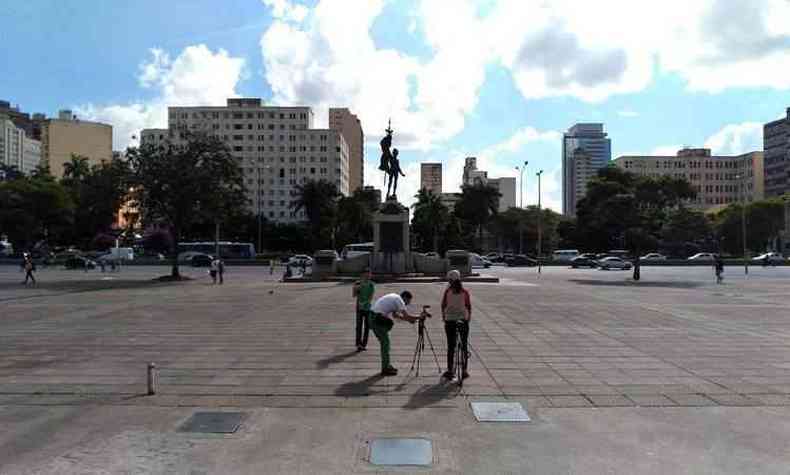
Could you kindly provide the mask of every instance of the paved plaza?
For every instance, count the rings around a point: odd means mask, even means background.
[[[397,321],[392,333],[396,377],[380,378],[378,342],[371,333],[367,352],[355,353],[351,287],[340,283],[282,284],[263,267],[229,267],[226,285],[210,285],[204,269],[184,269],[196,280],[178,284],[154,283],[151,279],[168,271],[161,267],[128,267],[117,273],[41,270],[37,286],[23,287],[17,268],[0,266],[0,429],[0,473],[364,473],[375,469],[366,464],[365,444],[375,436],[420,436],[434,440],[434,473],[786,473],[790,435],[790,312],[787,305],[790,268],[751,268],[747,279],[742,268],[728,267],[723,285],[716,285],[710,267],[644,267],[638,284],[625,272],[546,267],[539,276],[535,269],[495,268],[485,272],[500,277],[500,284],[468,284],[473,302],[471,378],[461,388],[441,381],[430,347],[423,353],[419,377],[410,371],[416,338],[415,326]],[[246,418],[237,434],[221,437],[186,437],[174,428],[200,409],[244,411]],[[406,288],[415,295],[414,306],[429,304],[437,316],[426,325],[443,368],[446,338],[438,313],[443,284],[377,285],[377,295]],[[477,424],[469,408],[470,401],[513,401],[522,403],[533,420],[527,424]],[[159,368],[158,394],[146,396],[146,365],[151,361]]]

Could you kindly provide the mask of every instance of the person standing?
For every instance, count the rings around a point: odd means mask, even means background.
[[[352,290],[352,294],[356,302],[356,337],[355,341],[358,352],[365,351],[369,335],[369,318],[371,303],[375,290],[375,286],[371,279],[371,274],[368,270],[361,274],[359,281],[355,282]]]
[[[468,347],[469,325],[471,317],[471,302],[469,292],[463,288],[459,271],[451,270],[448,274],[449,287],[444,292],[441,307],[447,341],[447,370],[442,376],[447,379],[452,379],[454,374],[454,363],[457,332],[455,328],[460,328],[461,343],[462,349],[466,357],[463,358],[462,379],[469,378],[468,369]]]
[[[381,350],[381,376],[392,376],[397,375],[397,369],[392,366],[390,362],[390,344],[389,333],[393,326],[395,319],[406,321],[413,324],[419,317],[408,314],[407,307],[412,299],[412,294],[408,291],[403,291],[400,295],[392,293],[380,297],[371,307],[370,325],[374,334],[380,342]]]
[[[31,280],[34,286],[36,284],[36,280],[33,274],[35,270],[35,265],[30,255],[25,253],[23,264],[23,268],[25,271],[25,279],[23,283],[25,285],[27,285],[28,281]]]
[[[219,283],[221,286],[224,282],[224,275],[225,265],[223,260],[219,258],[217,258],[218,263],[217,266],[217,270],[219,281]]]

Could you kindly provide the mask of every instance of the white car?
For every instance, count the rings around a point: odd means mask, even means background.
[[[469,256],[472,268],[488,268],[491,266],[491,262],[487,259],[475,253],[470,253]]]
[[[312,266],[313,260],[310,256],[306,255],[298,254],[293,256],[288,260],[287,265],[292,266],[299,267],[303,266],[307,267],[308,266]]]
[[[622,259],[618,257],[606,257],[598,261],[598,265],[600,270],[619,269],[626,270],[632,267],[631,263]]]
[[[756,257],[751,259],[753,262],[764,263],[766,262],[770,264],[776,264],[784,262],[784,258],[781,254],[774,252],[768,252]]]
[[[667,259],[667,257],[659,253],[648,253],[640,258],[640,260],[649,261],[662,261]]]
[[[711,262],[715,260],[715,255],[711,253],[698,253],[688,258],[687,260],[692,261],[711,261]]]

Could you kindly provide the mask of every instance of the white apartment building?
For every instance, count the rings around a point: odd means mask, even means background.
[[[499,199],[498,211],[502,212],[512,207],[516,207],[516,177],[489,178],[487,171],[477,170],[476,157],[466,157],[463,173],[462,180],[463,185],[472,185],[477,182],[493,186],[498,189],[501,195]]]
[[[637,175],[655,178],[666,176],[674,178],[682,178],[689,182],[697,193],[696,199],[688,203],[689,207],[703,211],[720,208],[731,203],[760,200],[765,198],[763,152],[752,152],[735,156],[713,156],[710,149],[687,149],[679,150],[675,156],[621,156],[614,160],[614,165]]]
[[[9,166],[13,166],[19,171],[25,174],[30,174],[39,164],[41,160],[41,142],[27,137],[25,130],[16,126],[10,119],[5,116],[0,116],[0,163]]]
[[[230,146],[232,154],[240,160],[248,193],[250,211],[274,222],[299,222],[307,219],[304,210],[294,211],[292,205],[296,199],[296,187],[312,180],[324,180],[335,184],[342,195],[349,196],[350,190],[349,150],[341,131],[329,129],[313,129],[313,111],[308,107],[279,107],[262,105],[259,98],[228,98],[226,106],[169,107],[167,138],[175,143],[185,138],[187,132],[203,131],[221,138]],[[162,140],[164,129],[147,129],[141,132],[141,144],[156,143]]]

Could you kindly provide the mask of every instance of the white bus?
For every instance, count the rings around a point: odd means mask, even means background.
[[[367,243],[363,243],[349,244],[344,247],[341,254],[341,258],[345,259],[365,254],[371,254],[374,250],[374,242],[369,242]]]
[[[252,243],[242,243],[236,242],[220,241],[219,244],[220,257],[228,259],[255,259],[255,250]],[[197,252],[214,255],[215,251],[215,242],[210,241],[206,242],[187,242],[178,244],[178,255],[187,252]]]
[[[565,262],[571,261],[574,258],[579,256],[579,250],[557,250],[552,253],[552,258],[554,261]]]

